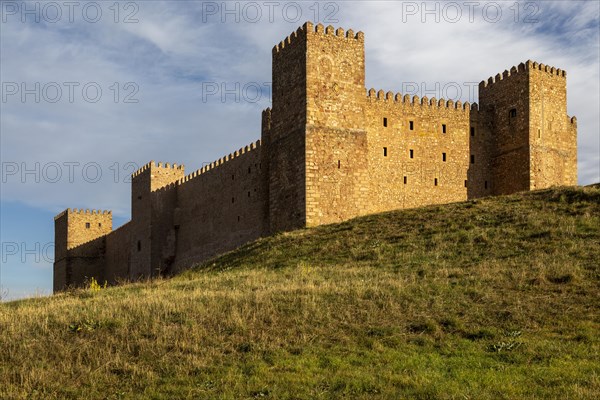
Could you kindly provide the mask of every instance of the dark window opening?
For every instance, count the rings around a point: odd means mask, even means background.
[[[384,157],[387,157],[387,147],[383,147],[383,153]]]
[[[410,154],[409,154],[411,159],[414,158],[414,152],[411,148],[410,150]]]
[[[234,203],[235,199],[236,198],[232,197],[232,203]]]
[[[232,173],[232,180],[234,180],[234,175]]]
[[[407,178],[408,177],[404,176],[404,184],[407,184]]]
[[[342,161],[338,160],[338,169],[342,168],[341,167],[341,162]]]
[[[100,223],[98,223],[98,227],[101,227],[103,225]]]
[[[446,153],[442,153],[442,158],[443,162],[446,162]]]
[[[383,120],[383,126],[386,127],[388,126],[388,121],[386,117],[384,117]]]
[[[252,196],[251,195],[251,193],[249,190],[248,192],[248,197]]]
[[[89,229],[90,227],[91,226],[89,222],[86,222],[85,225],[86,229]]]
[[[509,117],[511,118],[515,118],[517,116],[517,112],[516,108],[514,108],[509,111]]]
[[[470,134],[472,137],[475,136],[475,128],[471,127],[470,130]]]
[[[238,216],[237,219],[238,222],[240,222],[240,216]]]
[[[467,187],[467,180],[465,180],[464,183],[464,187]]]
[[[141,251],[141,241],[138,241],[137,244],[137,250],[138,252]]]
[[[476,156],[472,155],[470,157],[470,163],[473,164],[475,163],[475,157]]]
[[[142,199],[142,196],[139,196],[137,197],[139,201],[140,200]]]
[[[248,172],[250,175],[251,171],[251,167],[248,167]]]
[[[409,121],[409,128],[411,131],[414,130],[414,121]]]
[[[436,177],[434,180],[434,186],[438,186],[438,180]]]
[[[538,138],[541,138],[541,129],[538,129]]]
[[[485,189],[488,189],[488,183],[486,180],[484,184]]]
[[[442,124],[442,133],[445,133],[443,134],[447,133],[447,128],[446,124]]]

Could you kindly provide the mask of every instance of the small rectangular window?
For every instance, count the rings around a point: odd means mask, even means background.
[[[248,197],[252,196],[251,195],[251,193],[249,190],[248,192]]]
[[[467,180],[465,180],[464,182],[464,186],[466,189],[467,185]]]
[[[138,252],[141,251],[141,241],[138,240],[137,245],[137,250]]]
[[[438,180],[436,177],[434,180],[434,186],[438,186]]]
[[[414,130],[414,121],[409,121],[409,130],[412,130],[410,131]]]
[[[234,203],[235,199],[236,198],[232,197],[232,203]]]
[[[488,189],[488,183],[486,180],[484,184],[485,189]]]
[[[475,129],[476,128],[472,127],[470,129],[470,134],[472,137],[475,136]]]
[[[470,157],[470,163],[473,164],[475,163],[475,157],[476,156],[472,155]]]
[[[251,167],[248,167],[248,172],[250,175],[251,171]]]
[[[98,227],[101,227],[103,225],[100,223],[98,223]]]
[[[407,178],[405,175],[403,180],[405,185],[407,184]]]
[[[384,157],[387,157],[387,147],[383,147],[383,153]]]
[[[338,169],[342,168],[341,167],[341,162],[342,161],[338,160]]]
[[[446,162],[446,153],[442,153],[442,158],[443,162]]]
[[[409,154],[411,159],[414,158],[414,152],[411,148]]]
[[[238,216],[237,219],[238,222],[240,222],[240,216]]]
[[[509,117],[511,118],[515,118],[517,116],[517,112],[516,108],[514,108],[509,111]]]
[[[446,124],[442,124],[442,133],[445,133],[443,134],[447,133],[447,128]]]
[[[388,126],[388,121],[386,117],[384,117],[383,120],[383,126],[386,127]]]
[[[89,229],[91,225],[89,222],[86,222],[85,225],[86,229]]]
[[[232,180],[234,180],[234,175],[232,173]]]

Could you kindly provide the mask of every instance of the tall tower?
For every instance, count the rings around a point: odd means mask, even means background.
[[[53,287],[55,292],[71,286],[77,286],[83,284],[88,279],[93,277],[100,281],[104,281],[104,253],[105,247],[104,236],[112,231],[112,212],[106,211],[67,209],[55,217],[55,251]]]
[[[556,185],[572,185],[577,183],[576,161],[576,120],[566,116],[566,73],[562,70],[529,61],[481,83],[479,87],[480,113],[479,125],[488,136],[486,153],[490,160],[480,160],[488,163],[491,189],[490,194],[497,195],[544,188]],[[478,155],[474,154],[476,163]]]
[[[271,232],[340,221],[359,215],[366,201],[367,173],[367,141],[363,120],[365,100],[364,34],[316,25],[307,22],[273,49],[273,105],[269,137],[270,166],[270,218]]]

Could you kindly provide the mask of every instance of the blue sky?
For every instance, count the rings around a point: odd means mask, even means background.
[[[2,86],[0,129],[2,176],[0,196],[2,259],[0,274],[0,295],[11,299],[52,292],[52,268],[53,216],[67,207],[113,210],[115,228],[129,219],[129,174],[150,160],[184,163],[188,173],[259,138],[261,110],[270,106],[271,48],[307,20],[365,32],[367,87],[400,93],[420,88],[416,94],[439,97],[455,97],[460,86],[460,101],[476,101],[468,91],[476,83],[529,59],[567,70],[568,114],[578,116],[579,184],[600,182],[600,151],[599,2],[555,1],[489,2],[480,0],[472,10],[462,2],[426,2],[349,2],[260,2],[143,1],[121,2],[115,8],[114,1],[78,2],[71,10],[61,2],[14,2],[2,0],[0,79]],[[237,91],[239,98],[230,93],[221,99],[222,89]]]

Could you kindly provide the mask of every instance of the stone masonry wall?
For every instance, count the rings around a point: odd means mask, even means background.
[[[177,216],[175,226],[175,252],[173,271],[179,271],[201,261],[220,253],[228,251],[257,238],[266,235],[268,231],[268,220],[265,214],[267,199],[267,177],[263,171],[260,142],[256,142],[188,176],[177,184]]]

